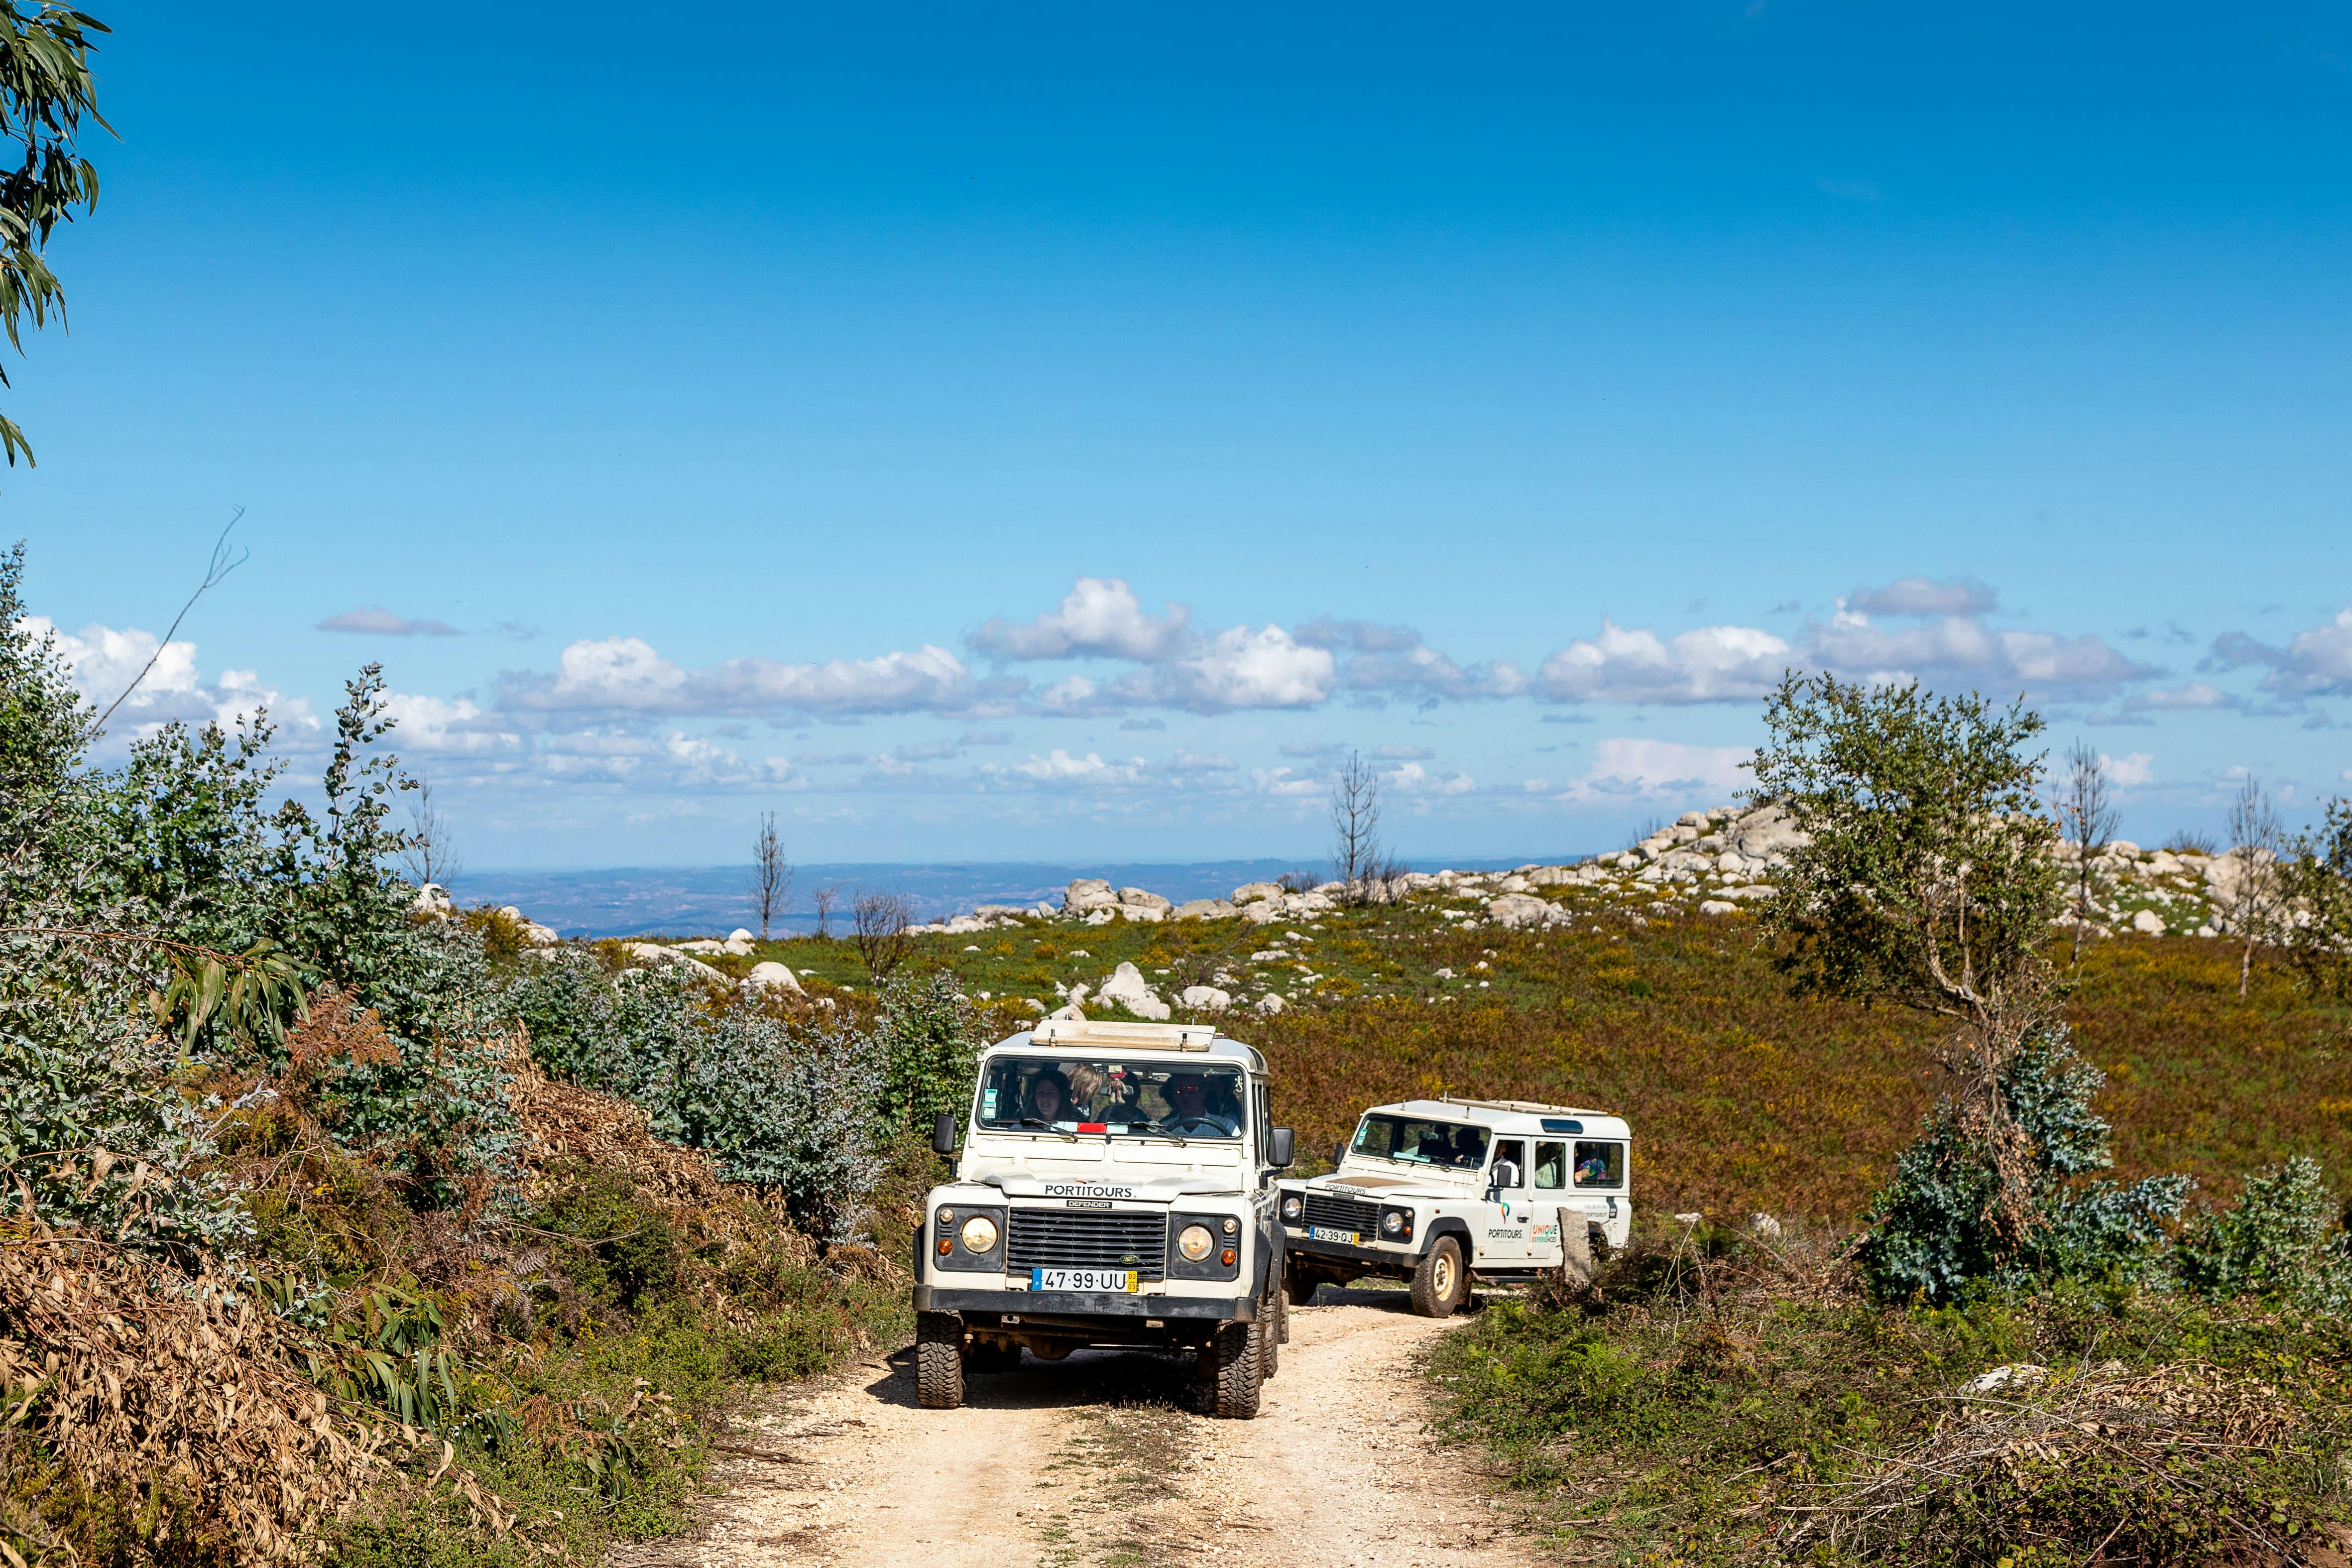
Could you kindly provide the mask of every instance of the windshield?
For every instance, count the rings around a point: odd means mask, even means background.
[[[981,1128],[1147,1137],[1160,1136],[1228,1141],[1239,1139],[1244,1120],[1244,1077],[1237,1067],[1204,1064],[1200,1067],[1064,1058],[1000,1057],[989,1060],[982,1079],[977,1117]]]
[[[1475,1170],[1483,1164],[1488,1146],[1489,1131],[1478,1126],[1385,1114],[1368,1114],[1362,1119],[1350,1150],[1352,1153],[1451,1169]]]

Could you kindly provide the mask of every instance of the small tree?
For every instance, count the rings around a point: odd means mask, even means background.
[[[2055,805],[2060,823],[2075,849],[2074,921],[2069,967],[2078,963],[2084,932],[2091,920],[2095,886],[2094,861],[2112,839],[2118,815],[2110,793],[2104,758],[2092,747],[2079,741],[2067,754],[2067,774]]]
[[[2239,995],[2248,994],[2252,960],[2258,943],[2277,938],[2285,910],[2280,857],[2284,837],[2273,805],[2255,777],[2249,773],[2231,806],[2227,826],[2232,847],[2227,854],[2235,864],[2225,890],[2224,906],[2231,934],[2242,940]]]
[[[887,1079],[881,1101],[886,1135],[904,1131],[927,1131],[939,1111],[962,1110],[969,1104],[980,1041],[970,1006],[960,995],[952,974],[939,973],[894,980],[886,987],[876,1029],[883,1044]]]
[[[839,884],[827,884],[814,889],[812,894],[813,910],[815,916],[814,936],[819,940],[830,940],[829,919],[841,893]]]
[[[884,980],[899,966],[912,946],[908,928],[913,921],[906,897],[897,892],[863,893],[852,903],[853,942],[870,975],[877,983]]]
[[[446,815],[441,812],[430,783],[419,777],[414,781],[410,811],[411,825],[402,854],[403,865],[418,886],[430,884],[446,888],[458,875],[462,867],[454,847],[454,831]]]
[[[1783,805],[1811,841],[1794,849],[1778,895],[1764,907],[1764,932],[1783,944],[1775,961],[1795,993],[1895,1003],[1951,1020],[1958,1027],[1945,1063],[1952,1077],[1950,1133],[1974,1150],[1990,1173],[1979,1222],[1990,1226],[1996,1256],[2018,1250],[2033,1223],[2035,1152],[2000,1087],[2021,1042],[2050,1021],[2053,974],[2043,946],[2063,900],[2063,871],[2047,852],[2055,828],[2038,805],[2041,758],[2021,751],[2044,727],[2041,717],[2015,702],[2004,710],[1977,694],[1935,699],[1914,684],[1886,687],[1790,672],[1766,704],[1767,742],[1755,753],[1753,801]]]
[[[2307,984],[2315,991],[2339,998],[2352,997],[2352,800],[2338,798],[2327,802],[2320,829],[2294,838],[2284,870],[2287,900],[2305,918],[2289,931],[2290,952]]]
[[[1380,787],[1376,771],[1363,763],[1360,753],[1353,752],[1333,784],[1330,803],[1334,837],[1333,862],[1348,902],[1367,903],[1372,898],[1373,873],[1381,855],[1377,832],[1380,816]]]
[[[755,837],[751,891],[753,907],[759,917],[761,942],[770,940],[772,921],[787,910],[793,871],[785,856],[775,825],[775,813],[770,812],[762,814],[759,829]]]

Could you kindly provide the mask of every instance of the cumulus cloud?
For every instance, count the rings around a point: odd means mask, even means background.
[[[1370,753],[1375,757],[1382,760],[1403,761],[1426,761],[1434,757],[1434,752],[1429,748],[1412,745],[1391,744],[1374,748]]]
[[[1237,765],[1232,758],[1223,753],[1200,753],[1180,747],[1164,765],[1171,773],[1198,773],[1234,771]]]
[[[1755,700],[1771,689],[1792,660],[1790,645],[1769,632],[1733,626],[1706,626],[1663,640],[1652,629],[1625,629],[1604,618],[1599,637],[1574,642],[1546,658],[1535,677],[1534,693],[1549,701],[1605,701],[1675,704]]]
[[[1974,616],[1990,613],[1997,606],[1997,595],[1990,586],[1971,576],[1939,581],[1912,574],[1881,587],[1858,589],[1847,597],[1843,606],[1866,615]]]
[[[521,736],[494,716],[486,713],[468,699],[447,700],[426,695],[386,692],[385,712],[395,723],[391,745],[399,752],[455,756],[484,756],[518,752],[525,745]]]
[[[180,638],[164,644],[154,634],[133,627],[118,629],[93,622],[78,634],[60,632],[47,617],[32,616],[18,621],[16,630],[37,641],[47,638],[78,693],[101,711],[138,680],[139,684],[116,710],[111,725],[146,733],[170,721],[232,726],[265,709],[277,723],[293,731],[316,731],[320,725],[306,699],[285,697],[261,680],[257,670],[227,669],[207,680],[198,667],[196,644]]]
[[[2243,706],[2243,700],[2207,682],[2191,681],[2178,687],[2149,689],[2134,694],[2125,704],[2126,710],[2134,711],[2178,711],[2230,709]]]
[[[1190,610],[1182,605],[1167,605],[1158,617],[1146,615],[1127,580],[1118,578],[1080,577],[1058,608],[1024,624],[993,617],[966,639],[977,652],[1005,659],[1050,660],[1080,658],[1108,658],[1150,664],[1171,656],[1187,643]]]
[[[1097,752],[1074,756],[1062,748],[1054,748],[1045,756],[1033,755],[1015,764],[982,764],[982,775],[999,781],[1018,781],[1063,786],[1127,788],[1146,783],[1146,763],[1139,757],[1120,762],[1106,762]]]
[[[1875,625],[1864,615],[1848,608],[1813,629],[1807,662],[1852,677],[1880,681],[1920,680],[1931,686],[1956,684],[2017,688],[2040,696],[2096,700],[2132,682],[2152,679],[2162,671],[2126,658],[2095,636],[2067,637],[2045,632],[1991,628],[1972,618],[1950,615],[1917,625],[1889,628]]]
[[[2295,634],[2284,649],[2270,647],[2240,631],[2222,635],[2214,644],[2210,661],[2223,667],[2263,665],[2269,670],[2261,682],[2262,690],[2289,697],[2352,695],[2352,606],[2318,626]]]
[[[2102,753],[2099,760],[2106,777],[2110,783],[2120,788],[2132,788],[2143,786],[2153,781],[2152,754],[2145,752],[2132,752],[2120,759]]]
[[[542,713],[737,716],[801,714],[836,717],[892,713],[970,711],[998,689],[974,680],[966,666],[947,649],[931,645],[866,659],[796,664],[761,658],[738,658],[707,669],[689,670],[663,657],[640,637],[616,637],[576,641],[562,649],[555,674],[510,673],[501,678],[499,704],[508,709]]]
[[[462,635],[454,627],[436,618],[404,618],[380,606],[356,607],[316,623],[316,629],[331,632],[394,637],[429,636],[448,637]]]
[[[1570,804],[1607,801],[1701,799],[1720,803],[1753,783],[1747,765],[1752,754],[1747,748],[1694,745],[1642,738],[1610,738],[1595,742],[1593,763],[1585,775],[1569,786],[1558,798]]]
[[[1406,795],[1448,795],[1466,794],[1475,789],[1475,782],[1468,774],[1458,772],[1433,776],[1420,761],[1410,761],[1380,775],[1383,788],[1392,793]]]
[[[1252,785],[1256,793],[1277,797],[1320,797],[1325,792],[1326,785],[1318,777],[1300,775],[1291,767],[1284,766],[1272,769],[1253,769],[1251,774]]]

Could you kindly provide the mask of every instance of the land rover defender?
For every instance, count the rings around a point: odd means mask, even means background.
[[[1053,1019],[1007,1037],[982,1054],[970,1111],[939,1116],[933,1148],[956,1161],[955,1180],[930,1190],[914,1247],[918,1390],[924,1407],[953,1408],[964,1400],[966,1373],[1010,1370],[1025,1352],[1051,1362],[1086,1346],[1141,1347],[1191,1354],[1197,1407],[1216,1416],[1253,1417],[1286,1333],[1282,1229],[1276,1220],[1274,1179],[1292,1160],[1292,1131],[1271,1125],[1268,1071],[1259,1052],[1207,1026]]]
[[[1626,1243],[1630,1228],[1631,1134],[1623,1119],[1598,1111],[1517,1100],[1471,1100],[1443,1098],[1378,1106],[1362,1113],[1352,1138],[1335,1152],[1334,1171],[1309,1180],[1279,1183],[1279,1214],[1288,1249],[1285,1295],[1291,1304],[1307,1303],[1319,1286],[1374,1275],[1409,1280],[1413,1310],[1445,1318],[1467,1301],[1473,1278],[1504,1280],[1555,1272],[1589,1279],[1596,1258]]]

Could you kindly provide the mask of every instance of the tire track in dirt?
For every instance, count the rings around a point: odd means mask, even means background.
[[[1402,1291],[1324,1288],[1315,1305],[1291,1312],[1292,1334],[1255,1421],[1218,1421],[1190,1413],[1182,1363],[1140,1352],[1082,1352],[1056,1364],[1028,1359],[1013,1373],[969,1375],[966,1406],[951,1412],[919,1409],[907,1352],[794,1391],[739,1425],[726,1441],[777,1458],[724,1457],[714,1478],[722,1489],[698,1534],[614,1554],[615,1568],[759,1568],[816,1563],[828,1568],[1119,1568],[1181,1558],[1249,1568],[1330,1568],[1370,1563],[1515,1568],[1540,1561],[1519,1509],[1484,1476],[1467,1450],[1441,1448],[1425,1430],[1434,1405],[1414,1359],[1433,1337],[1459,1325],[1411,1316]]]

